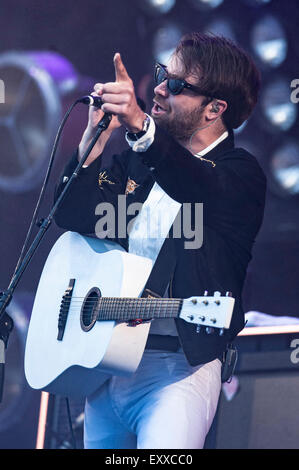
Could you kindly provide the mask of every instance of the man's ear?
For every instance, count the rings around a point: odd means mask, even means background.
[[[206,119],[209,120],[213,120],[220,117],[226,110],[227,108],[227,102],[222,100],[215,99],[210,103],[207,105],[206,114]]]

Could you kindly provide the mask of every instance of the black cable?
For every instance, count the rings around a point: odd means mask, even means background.
[[[74,108],[81,100],[77,100],[73,103],[72,103],[65,114],[56,134],[50,158],[48,166],[46,173],[38,199],[37,203],[35,207],[28,231],[16,266],[13,275],[14,276],[22,262],[25,255],[25,251],[27,246],[34,227],[38,222],[38,212],[42,203],[47,186],[50,176],[56,154],[61,134],[68,118],[70,114]],[[73,429],[71,418],[70,407],[68,399],[66,399],[68,417],[73,444],[74,448],[76,448],[76,442],[74,434]]]
[[[81,101],[77,99],[69,108],[66,113],[58,129],[54,142],[47,170],[42,186],[35,209],[34,210],[32,218],[18,261],[14,271],[13,276],[15,275],[24,257],[26,248],[33,230],[34,225],[38,224],[37,218],[39,209],[41,205],[45,192],[49,179],[52,168],[54,161],[61,134],[67,120],[74,107]]]

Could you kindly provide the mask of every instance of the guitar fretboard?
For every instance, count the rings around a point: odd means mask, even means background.
[[[154,318],[172,318],[177,317],[180,312],[182,307],[183,299],[153,298],[123,298],[101,297],[98,302],[97,310],[98,314],[98,320],[131,320],[139,318],[144,320]]]

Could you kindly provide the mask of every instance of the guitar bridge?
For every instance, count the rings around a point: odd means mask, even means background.
[[[62,298],[59,314],[58,321],[58,332],[57,339],[58,341],[62,341],[68,316],[70,304],[74,287],[75,281],[75,279],[70,279],[68,288],[66,290]]]

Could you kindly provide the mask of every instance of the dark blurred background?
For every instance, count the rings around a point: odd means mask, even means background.
[[[298,0],[160,0],[51,0],[2,0],[0,20],[0,78],[5,84],[5,100],[0,100],[0,213],[1,221],[0,244],[0,289],[6,289],[22,247],[47,166],[57,128],[67,108],[76,98],[91,91],[94,83],[114,80],[113,56],[118,50],[135,84],[138,96],[144,100],[149,111],[153,94],[153,65],[155,61],[165,62],[182,34],[192,30],[209,31],[233,39],[253,56],[262,74],[262,89],[259,103],[250,121],[236,131],[236,145],[244,147],[256,156],[268,176],[268,190],[264,225],[257,239],[244,293],[245,311],[256,310],[270,315],[299,317],[299,209],[299,152],[298,123],[299,95],[296,91],[294,80],[299,79],[298,63],[299,49],[296,33],[299,20]],[[7,353],[7,367],[4,400],[0,407],[0,448],[33,447],[34,443],[40,394],[28,390],[23,374],[23,348],[35,290],[48,252],[61,232],[54,224],[46,236],[17,289],[10,310],[16,324]],[[52,203],[55,182],[66,161],[78,143],[86,122],[87,109],[82,105],[75,108],[66,126],[58,151],[55,165],[39,217],[47,215]],[[126,147],[121,131],[108,143],[112,152]]]

